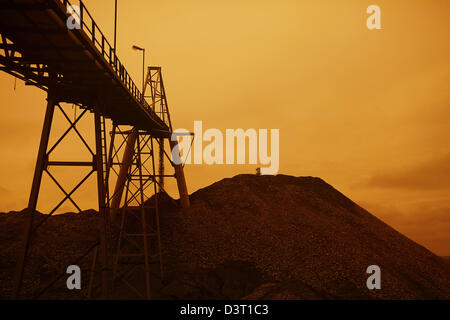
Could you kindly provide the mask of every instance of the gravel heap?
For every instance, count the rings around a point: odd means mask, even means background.
[[[160,197],[160,213],[163,256],[166,277],[164,283],[153,278],[153,297],[159,299],[410,299],[450,299],[450,263],[432,253],[396,231],[353,202],[319,178],[308,177],[239,175],[233,178],[222,180],[191,195],[191,210],[182,212],[172,199]],[[38,234],[39,244],[30,257],[24,291],[25,297],[37,290],[97,240],[98,215],[94,210],[78,214],[69,213],[50,217]],[[0,214],[0,299],[10,297],[15,263],[25,219],[22,212]],[[64,278],[43,298],[72,299],[85,299],[91,256],[80,263],[84,275],[81,294],[67,291]],[[378,265],[381,269],[381,290],[368,290],[366,268],[371,265]],[[119,290],[115,298],[137,298]],[[43,219],[44,215],[38,215],[37,220]]]
[[[56,275],[65,271],[67,266],[74,262],[98,241],[98,227],[99,215],[93,209],[79,214],[71,213],[51,216],[39,229],[33,238],[34,244],[30,248],[25,271],[22,298],[34,298],[41,288],[54,279]],[[23,236],[28,219],[25,210],[18,212],[13,212],[0,214],[0,299],[7,299],[11,298],[15,267]],[[67,290],[64,277],[58,284],[56,289],[43,298],[79,299],[84,296]],[[93,257],[89,256],[76,264],[86,271],[90,266]],[[39,213],[34,217],[34,227],[47,216]],[[84,272],[83,285],[87,284],[88,272]]]
[[[206,268],[212,268],[230,261],[243,261],[254,264],[268,280],[248,298],[331,298],[354,299],[362,298],[401,299],[450,298],[450,269],[447,262],[393,229],[350,200],[331,186],[319,178],[308,177],[239,175],[233,178],[224,179],[194,193],[191,197],[192,207],[189,212],[170,210],[162,216],[163,244],[164,254],[168,259]],[[369,265],[378,265],[381,269],[382,290],[367,290],[366,282],[367,278],[366,270]]]

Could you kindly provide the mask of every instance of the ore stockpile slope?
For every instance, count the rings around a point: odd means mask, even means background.
[[[399,233],[353,202],[321,179],[309,177],[240,175],[222,180],[191,195],[192,206],[189,212],[184,212],[168,196],[160,197],[162,248],[166,278],[162,283],[156,278],[152,280],[154,298],[161,299],[450,299],[450,263],[441,258]],[[88,239],[95,235],[98,216],[93,210],[78,214],[65,214],[51,217],[39,236],[50,260],[62,263],[89,245]],[[21,213],[0,214],[0,297],[4,298],[8,296],[17,248],[19,236],[24,217]],[[381,269],[381,290],[368,290],[366,285],[368,265],[378,265]],[[44,262],[31,260],[31,264],[42,283],[57,271]],[[47,298],[80,298],[68,293],[63,281]],[[119,290],[116,298],[137,298]],[[89,269],[90,260],[80,267]]]
[[[309,177],[240,175],[233,178],[223,180],[196,192],[191,196],[192,210],[188,213],[171,212],[163,217],[163,234],[166,253],[189,263],[211,268],[230,261],[245,261],[254,265],[266,277],[266,281],[249,294],[247,298],[289,298],[298,299],[307,298],[368,299],[372,298],[399,299],[450,298],[450,269],[447,262],[393,229],[353,202],[321,179]],[[382,290],[368,291],[366,284],[367,277],[366,270],[369,265],[378,265],[381,269]]]

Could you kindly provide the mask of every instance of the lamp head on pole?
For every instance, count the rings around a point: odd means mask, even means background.
[[[144,49],[138,46],[134,45],[132,47],[133,50],[142,51],[144,51]]]

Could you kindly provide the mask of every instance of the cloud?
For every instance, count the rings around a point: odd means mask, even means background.
[[[450,189],[450,153],[441,157],[430,159],[426,161],[407,168],[395,170],[391,169],[381,172],[374,173],[369,179],[362,184],[368,187],[400,189],[417,190],[445,190]]]

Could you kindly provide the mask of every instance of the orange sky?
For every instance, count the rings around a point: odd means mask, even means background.
[[[194,120],[202,120],[204,128],[280,128],[280,173],[298,176],[319,176],[396,229],[440,255],[450,255],[450,149],[448,141],[450,134],[450,26],[448,1],[381,1],[348,0],[344,1],[172,1],[119,1],[118,55],[139,85],[141,77],[140,54],[130,49],[133,44],[145,47],[151,64],[162,66],[174,127],[192,129]],[[17,210],[26,206],[44,114],[45,96],[39,89],[27,87],[19,81],[14,92],[14,78],[2,73],[0,77],[0,96],[2,115],[0,119],[0,146],[2,153],[0,160],[0,211]],[[194,191],[222,178],[254,171],[254,166],[205,166],[186,167],[189,190]],[[85,4],[112,43],[114,0],[86,0]],[[366,27],[366,9],[371,3],[381,6],[382,30],[369,31]],[[56,188],[45,184],[40,203],[44,206],[55,199]],[[89,207],[96,198],[88,186],[77,195]],[[79,154],[76,144],[63,147],[63,154]],[[67,183],[71,183],[70,175],[62,174]]]

